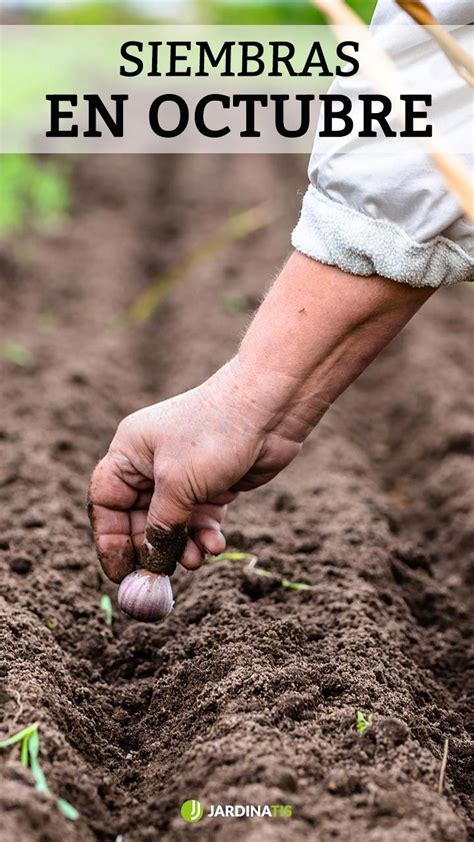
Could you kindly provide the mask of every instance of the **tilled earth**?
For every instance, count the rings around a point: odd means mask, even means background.
[[[227,532],[230,549],[253,552],[267,571],[311,585],[310,591],[290,590],[246,571],[241,561],[210,562],[194,575],[181,570],[174,578],[176,609],[163,625],[145,626],[121,616],[114,602],[114,625],[108,626],[99,604],[102,593],[116,594],[97,568],[84,507],[88,476],[125,413],[196,384],[232,354],[252,310],[288,251],[289,234],[305,187],[305,162],[295,157],[79,157],[74,166],[74,205],[71,218],[47,233],[26,232],[0,246],[1,335],[31,349],[32,365],[2,361],[1,446],[2,679],[3,737],[34,721],[40,722],[41,762],[51,791],[68,799],[81,813],[78,822],[67,822],[52,799],[35,791],[31,774],[20,766],[18,746],[2,752],[1,825],[4,840],[47,842],[186,840],[345,840],[353,842],[458,842],[469,839],[469,589],[473,581],[471,360],[472,294],[467,287],[441,291],[326,416],[292,467],[266,488],[242,497],[231,507]],[[191,266],[145,326],[126,326],[122,314],[147,284],[214,231],[230,213],[269,200],[275,205],[276,220]],[[191,798],[210,804],[285,804],[293,807],[293,818],[206,819],[192,827],[179,816],[180,803]],[[448,759],[443,792],[438,794],[442,753],[448,739]],[[364,735],[355,730],[357,710],[373,717]]]

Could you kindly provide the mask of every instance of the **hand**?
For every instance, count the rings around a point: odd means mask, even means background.
[[[145,533],[158,530],[159,539],[181,536],[187,526],[187,543],[177,542],[182,564],[191,570],[201,565],[205,553],[220,553],[226,546],[221,529],[227,504],[239,493],[268,482],[296,456],[302,443],[332,402],[367,366],[434,291],[429,288],[418,289],[375,276],[356,277],[296,253],[290,259],[259,310],[234,359],[198,388],[137,412],[121,422],[107,454],[93,472],[90,489],[90,512],[99,558],[108,577],[118,583],[140,563],[140,554],[154,546]]]
[[[140,551],[149,527],[168,532],[180,524],[187,527],[187,541],[181,563],[190,570],[201,566],[205,553],[217,554],[225,550],[225,539],[221,530],[227,506],[241,491],[254,488],[268,481],[286,466],[298,452],[300,444],[273,433],[270,413],[248,396],[241,376],[239,360],[235,358],[201,386],[171,399],[135,412],[120,423],[107,454],[96,467],[90,483],[90,512],[99,559],[107,576],[118,583],[140,563]]]

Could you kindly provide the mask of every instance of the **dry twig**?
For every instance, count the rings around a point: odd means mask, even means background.
[[[267,226],[276,218],[278,211],[276,204],[267,201],[232,216],[227,220],[209,237],[193,248],[146,288],[131,305],[128,311],[128,316],[132,322],[143,323],[149,319],[183,275],[212,257],[226,246],[243,238]]]
[[[446,771],[448,757],[449,747],[449,739],[445,737],[443,752],[440,769],[437,791],[439,795],[442,795],[444,787],[444,783]]]

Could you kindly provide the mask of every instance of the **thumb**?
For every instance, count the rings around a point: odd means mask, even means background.
[[[185,499],[169,488],[168,484],[159,484],[155,483],[155,489],[149,507],[144,541],[140,552],[141,562],[144,567],[156,573],[161,573],[169,576],[173,574],[177,564],[182,558],[187,542],[187,524],[192,512],[193,502]]]

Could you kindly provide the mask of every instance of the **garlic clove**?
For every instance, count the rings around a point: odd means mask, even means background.
[[[121,582],[118,593],[118,604],[122,611],[134,619],[144,622],[154,622],[164,619],[172,610],[174,603],[171,585],[169,577],[165,575],[153,573],[145,569],[138,569],[126,576]]]

